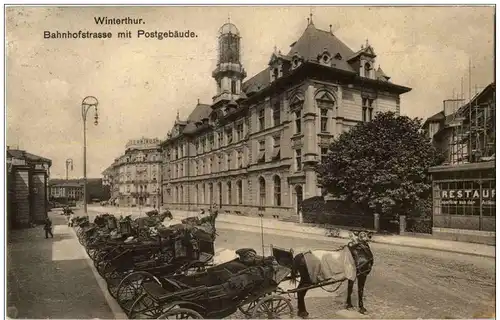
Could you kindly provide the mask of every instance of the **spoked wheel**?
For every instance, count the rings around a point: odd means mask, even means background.
[[[121,281],[124,277],[124,273],[118,272],[116,271],[112,273],[111,277],[106,278],[107,287],[108,291],[113,298],[117,299],[117,293],[118,287]]]
[[[116,288],[119,284],[119,283],[124,276],[124,272],[119,270],[115,267],[110,264],[108,265],[110,266],[105,269],[103,277],[108,284],[108,287],[110,283],[116,283]]]
[[[238,307],[239,311],[247,318],[251,318],[253,310],[257,304],[257,302],[256,301],[252,301],[251,303],[241,306]]]
[[[110,267],[111,269],[111,261],[107,260],[105,260],[101,262],[103,263],[98,264],[98,266],[97,270],[100,275],[106,280],[105,275],[107,271],[109,272]]]
[[[294,312],[293,307],[289,299],[276,295],[271,295],[258,300],[251,317],[253,319],[290,319],[294,317]]]
[[[157,303],[147,294],[143,293],[132,305],[128,313],[128,319],[155,319],[159,317],[159,316],[163,314],[163,308]]]
[[[159,316],[157,319],[203,319],[203,316],[201,315],[197,312],[191,309],[183,308],[173,308]]]
[[[153,279],[153,275],[147,272],[142,271],[138,271],[127,275],[126,277],[122,279],[118,286],[116,295],[116,299],[119,305],[128,313],[134,302],[144,291],[143,290],[142,285],[144,281],[148,281]]]
[[[92,248],[88,248],[86,249],[88,256],[89,256],[91,260],[95,260],[96,257],[98,253],[98,249]]]

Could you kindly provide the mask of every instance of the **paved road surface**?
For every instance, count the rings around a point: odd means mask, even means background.
[[[365,306],[369,311],[370,318],[465,318],[490,316],[494,312],[495,290],[495,260],[491,259],[422,249],[384,246],[375,246],[373,249],[375,257],[375,266],[367,281],[365,289]],[[335,296],[320,289],[311,290],[308,295],[312,296],[305,301],[312,318],[328,318],[337,317],[336,312],[342,309],[345,301],[345,286],[341,286],[341,295]],[[216,241],[216,248],[235,249],[245,247],[252,247],[261,251],[261,237],[258,233],[218,228],[219,235]],[[330,242],[265,234],[265,243],[285,248],[304,249],[330,249],[336,245]],[[357,290],[352,294],[353,302],[357,305]]]

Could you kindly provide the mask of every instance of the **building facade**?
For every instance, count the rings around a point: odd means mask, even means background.
[[[298,220],[300,203],[303,199],[320,195],[314,166],[326,154],[329,143],[336,137],[362,121],[370,121],[377,112],[392,111],[400,113],[400,95],[411,89],[391,83],[380,67],[376,68],[376,53],[368,43],[355,53],[330,32],[317,29],[311,19],[303,33],[286,55],[276,51],[271,54],[268,67],[245,82],[246,72],[241,62],[240,45],[240,33],[234,24],[226,23],[219,29],[218,42],[219,51],[217,65],[212,74],[218,89],[211,104],[198,103],[185,121],[178,119],[162,145],[164,155],[163,172],[163,203],[167,206],[180,209],[197,210],[215,204],[225,212],[248,215],[261,215],[288,220]]]
[[[61,203],[72,202],[83,201],[83,182],[77,181],[61,181],[63,182],[58,181],[55,183],[51,181],[49,183],[49,201],[55,201]]]
[[[495,244],[496,224],[496,175],[495,156],[496,150],[495,131],[495,118],[496,108],[495,85],[493,82],[476,95],[466,104],[462,104],[452,112],[447,112],[446,107],[441,116],[434,115],[425,121],[424,128],[440,151],[446,156],[443,164],[430,169],[433,180],[433,234],[446,239],[470,241]]]
[[[116,159],[103,173],[103,183],[110,186],[111,196],[110,200],[114,204],[122,206],[158,206],[161,202],[161,169],[162,157],[159,145],[161,141],[155,138],[154,139],[144,138],[131,140],[125,145],[125,153]]]
[[[6,171],[7,189],[7,218],[8,228],[17,228],[28,227],[34,223],[42,223],[47,216],[48,208],[48,179],[50,175],[51,160],[27,152],[23,150],[7,148],[6,153],[7,173]]]

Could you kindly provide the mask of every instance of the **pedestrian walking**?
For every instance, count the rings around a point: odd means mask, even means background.
[[[70,214],[70,219],[69,224],[70,222],[70,227],[73,227],[74,221],[74,214],[72,211]]]
[[[49,235],[53,238],[52,227],[52,221],[47,217],[45,221],[44,227],[45,233],[45,238],[47,239]]]
[[[67,225],[70,226],[70,213],[69,212],[65,213],[65,214],[67,222]]]

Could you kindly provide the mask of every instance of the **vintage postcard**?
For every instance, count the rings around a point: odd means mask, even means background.
[[[496,313],[496,161],[495,5],[394,6],[306,6],[26,5],[5,6],[6,129],[6,317],[15,318],[131,319],[136,318],[332,318],[341,319],[494,318]]]

